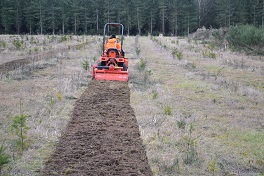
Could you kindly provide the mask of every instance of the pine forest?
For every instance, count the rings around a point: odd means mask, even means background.
[[[202,27],[211,28],[229,27],[244,24],[254,25],[256,27],[264,27],[264,0],[146,0],[142,1],[138,0],[121,0],[117,1],[109,0],[0,0],[0,34],[76,34],[74,35],[88,34],[93,35],[102,33],[103,25],[108,22],[118,22],[124,24],[126,35],[145,35],[149,34],[156,35],[161,33],[165,35],[184,35],[193,32]]]

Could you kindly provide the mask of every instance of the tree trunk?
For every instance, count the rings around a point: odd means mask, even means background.
[[[52,27],[53,35],[55,35],[55,21],[54,16],[55,18],[54,11],[54,4],[52,0]]]
[[[178,35],[177,31],[178,33],[178,13],[176,9],[176,12],[175,17],[176,15],[175,21],[176,19],[175,24],[175,35],[176,37]]]
[[[109,5],[109,0],[107,2],[107,10],[108,8],[107,17],[108,21],[107,21],[109,24],[110,20],[110,16],[109,12],[110,14],[109,10],[110,6]],[[108,26],[107,31],[109,35],[109,32],[110,28],[108,24],[107,28]]]
[[[126,6],[127,20],[127,34],[129,37],[130,33],[130,13],[129,8],[130,10],[129,6],[129,2],[127,0],[126,2]]]
[[[32,35],[32,15],[30,13],[29,17],[30,15],[29,20],[29,25],[30,35]],[[30,9],[32,9],[32,0],[30,2]]]
[[[17,6],[16,13],[16,20],[17,34],[21,33],[20,32],[20,30],[19,17],[20,19],[19,14],[19,10]],[[19,6],[19,4],[16,5]]]
[[[188,37],[189,39],[190,27],[190,17],[188,13],[188,28],[187,29]]]
[[[75,29],[73,30],[76,32],[74,32],[76,36],[77,26],[77,21],[76,23],[77,19],[75,14],[74,17],[74,27]]]
[[[203,0],[197,0],[198,4],[198,26],[200,29],[201,25],[201,1]]]
[[[87,17],[88,19],[87,14],[87,7],[85,7],[85,34],[89,33],[88,32],[88,29],[87,24],[88,26]]]
[[[21,142],[21,146],[23,152],[24,150],[24,146],[23,133],[23,129],[24,128],[20,127],[20,132]]]
[[[40,20],[40,33],[42,36],[43,32],[43,25],[42,12],[42,5],[40,0],[40,10],[39,8],[40,12],[39,10]]]
[[[130,33],[130,24],[128,24],[128,29],[127,34],[129,37]]]
[[[231,23],[231,8],[230,10],[231,6],[229,1],[228,14],[228,27],[230,27]]]
[[[65,26],[64,17],[62,20],[62,33],[64,36],[65,30]]]
[[[153,12],[151,8],[151,18],[150,31],[151,36],[153,32]]]
[[[96,29],[98,32],[99,28],[99,17],[98,13],[99,13],[98,9],[96,9]]]
[[[30,25],[29,23],[30,27],[29,25],[30,32],[30,35],[32,35],[32,25],[31,16],[30,18]]]
[[[162,32],[164,36],[165,34],[165,10],[163,7],[162,14]]]
[[[176,4],[173,4],[175,9],[173,10],[175,10],[174,13],[175,27],[174,31],[174,35],[177,36],[178,34],[178,1],[176,0],[175,3]]]
[[[263,1],[262,14],[262,28],[264,28],[264,0]]]
[[[138,31],[139,37],[141,34],[141,30],[140,26],[139,13],[137,8],[137,21]]]

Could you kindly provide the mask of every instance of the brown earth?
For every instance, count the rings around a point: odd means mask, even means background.
[[[87,89],[76,103],[71,118],[56,147],[55,151],[46,163],[44,170],[44,175],[113,175],[132,176],[141,175],[148,176],[153,175],[149,166],[146,154],[140,134],[138,124],[133,110],[130,105],[130,91],[127,82],[105,81],[91,81]]]

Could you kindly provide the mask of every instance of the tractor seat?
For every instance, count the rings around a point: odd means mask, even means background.
[[[117,49],[115,48],[109,48],[106,53],[108,57],[115,58],[119,58],[119,53]]]

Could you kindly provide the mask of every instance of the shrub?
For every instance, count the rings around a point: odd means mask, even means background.
[[[63,37],[62,35],[59,41],[59,42],[63,42],[68,40],[68,37],[65,35],[63,35]]]
[[[216,59],[216,54],[215,53],[211,51],[210,53],[209,51],[209,57],[213,59]]]
[[[189,145],[187,150],[186,153],[186,158],[184,158],[184,163],[187,165],[192,165],[197,159],[197,151],[193,143],[193,141],[190,141],[191,144]]]
[[[174,48],[172,51],[172,55],[174,59],[175,57],[176,56],[178,52],[177,48]]]
[[[181,169],[180,166],[180,162],[178,158],[177,158],[173,160],[172,164],[166,165],[167,164],[162,164],[161,166],[161,170],[169,175],[170,175],[176,172],[176,173],[180,173]]]
[[[239,49],[243,49],[247,51],[249,50],[258,51],[260,50],[263,55],[264,53],[264,48],[263,50],[264,42],[264,29],[249,25],[244,25],[240,26],[231,28],[230,32],[228,32],[227,37],[229,44]]]
[[[207,169],[208,167],[209,172],[213,173],[217,173],[219,168],[218,169],[218,164],[216,163],[214,159],[209,163],[208,164]]]
[[[0,41],[0,47],[1,47],[5,48],[6,46],[6,42],[1,40]]]
[[[27,133],[30,128],[28,127],[26,123],[27,115],[26,115],[22,113],[19,115],[14,116],[12,122],[11,126],[12,130],[17,137],[18,139],[14,142],[16,142],[16,146],[22,150],[20,151],[24,151],[28,146],[28,144],[26,140],[27,138]]]
[[[86,69],[86,72],[89,68],[89,62],[86,60],[82,62],[82,65],[85,71]]]
[[[203,51],[202,52],[202,53],[204,57],[208,57],[214,59],[216,59],[216,55],[213,51],[206,49]]]
[[[30,44],[36,44],[34,45],[38,44],[39,41],[32,36],[31,36],[30,40]]]
[[[51,42],[53,42],[57,40],[57,37],[55,36],[51,36]]]
[[[138,64],[139,71],[140,70],[144,70],[146,66],[146,61],[141,58]]]
[[[181,60],[183,56],[181,51],[178,51],[177,47],[176,49],[175,47],[172,51],[172,55],[174,59],[175,57],[176,56],[178,60]]]
[[[191,66],[194,71],[196,68],[196,64],[194,62],[194,60]]]
[[[58,93],[57,94],[57,99],[60,101],[62,101],[63,97],[62,93],[60,92]]]
[[[171,115],[172,113],[171,107],[167,105],[164,107],[164,111],[165,115]]]
[[[185,129],[186,123],[185,119],[183,118],[181,118],[178,122],[177,120],[177,124],[178,128],[183,129]]]
[[[194,163],[197,159],[197,156],[198,152],[197,154],[196,143],[196,138],[195,140],[192,136],[192,134],[194,130],[193,124],[190,124],[189,133],[188,137],[186,139],[187,144],[186,157],[184,158],[184,162],[186,165],[190,165]]]
[[[212,32],[212,36],[217,40],[222,40],[222,38],[223,38],[220,30],[215,30]]]
[[[183,56],[182,53],[183,52],[178,52],[177,55],[178,60],[181,60]]]
[[[24,48],[24,44],[23,41],[18,40],[20,39],[16,39],[14,40],[13,40],[12,44],[13,42],[13,44],[17,49]]]
[[[9,156],[5,153],[5,149],[7,148],[4,147],[4,143],[2,143],[2,145],[0,147],[0,174],[1,176],[1,172],[3,165],[8,164],[10,162],[9,158],[11,157]]]
[[[144,82],[144,85],[150,84],[154,83],[153,82],[151,78],[152,72],[151,70],[144,70],[144,67],[146,67],[142,65],[140,66],[139,67],[140,71],[142,71],[141,74],[142,77]]]
[[[152,98],[155,99],[158,97],[158,94],[155,90],[152,95]]]
[[[136,47],[136,50],[135,48],[137,56],[139,56],[140,52],[141,52],[139,47]]]

